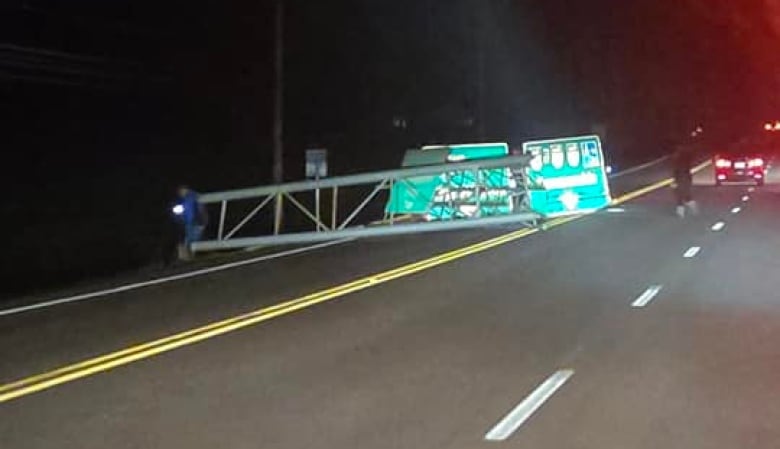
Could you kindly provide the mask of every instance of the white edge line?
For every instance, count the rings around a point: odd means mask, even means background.
[[[0,310],[0,317],[7,316],[44,308],[86,300],[98,297],[110,295],[175,281],[181,280],[252,264],[315,250],[348,242],[354,239],[342,239],[301,248],[294,249],[274,254],[262,256],[242,261],[231,263],[166,277],[158,278],[136,283],[124,285],[113,288],[62,298],[55,299],[29,305]],[[670,156],[665,156],[654,161],[628,169],[613,175],[613,177],[617,177],[646,168],[659,163]]]
[[[746,195],[742,197],[742,201],[744,202],[748,202],[750,199],[751,198],[747,195]]]
[[[684,255],[685,258],[692,258],[699,254],[700,250],[701,252],[701,247],[692,247],[688,249]]]
[[[659,294],[663,287],[662,285],[655,285],[650,287],[644,292],[632,303],[632,307],[637,308],[642,308],[646,306]]]
[[[266,261],[308,252],[348,242],[353,239],[342,239],[309,246],[261,256],[245,260],[215,266],[170,276],[153,279],[146,281],[124,285],[108,289],[76,295],[8,309],[0,310],[0,317],[12,315],[53,306],[77,302],[100,297],[166,283],[200,276]]]
[[[732,215],[733,214],[737,214],[740,213],[742,209],[740,207],[736,207],[731,210]]]
[[[574,375],[574,370],[560,370],[552,375],[540,385],[487,433],[484,438],[486,441],[503,441],[508,438],[526,421],[559,389]]]

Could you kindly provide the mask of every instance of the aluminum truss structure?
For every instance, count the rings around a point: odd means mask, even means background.
[[[535,226],[542,217],[527,208],[526,182],[522,174],[530,159],[526,156],[511,156],[505,158],[409,168],[269,186],[202,194],[199,200],[210,209],[217,208],[219,218],[216,229],[206,240],[193,243],[191,248],[193,252],[239,249],[266,246],[309,243],[348,238],[374,237],[414,233],[433,232],[495,225],[514,224]],[[461,203],[465,201],[480,210],[480,198],[489,198],[495,187],[488,182],[487,169],[494,177],[496,172],[503,172],[512,179],[509,195],[513,206],[509,214],[484,216],[479,213],[457,213],[435,221],[421,217],[398,216],[387,212],[384,206],[393,187],[400,183],[415,193],[415,179],[440,176],[442,180],[468,177],[473,181],[457,187],[456,195],[451,191],[436,194],[438,205],[442,208],[442,201],[453,210],[460,210]],[[287,217],[295,210],[308,222],[308,229],[288,229],[283,224],[282,216]],[[360,220],[367,209],[377,210],[380,205],[382,212],[365,220]],[[360,200],[346,207],[341,204],[340,196]],[[263,232],[257,228],[264,225],[268,228]],[[229,212],[240,210],[238,214]]]

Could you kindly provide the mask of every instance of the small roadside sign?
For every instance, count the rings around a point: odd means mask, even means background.
[[[318,179],[327,177],[328,170],[327,159],[327,149],[308,149],[306,152],[306,162],[305,167],[306,177],[310,179]]]

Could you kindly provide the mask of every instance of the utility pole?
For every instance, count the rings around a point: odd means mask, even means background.
[[[274,59],[275,75],[274,80],[274,112],[273,135],[273,165],[272,169],[273,183],[278,184],[282,183],[284,178],[284,77],[284,0],[276,0],[274,50],[275,54]]]
[[[476,21],[475,40],[476,46],[477,84],[476,88],[477,104],[477,127],[478,139],[485,139],[486,129],[486,66],[487,17],[487,13],[485,9],[488,6],[481,1],[474,3],[478,9],[475,15]]]

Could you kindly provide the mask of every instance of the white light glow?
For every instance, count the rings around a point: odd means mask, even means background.
[[[570,167],[579,167],[581,160],[581,156],[579,148],[577,144],[569,144],[567,148],[567,161]]]
[[[462,205],[458,208],[460,212],[467,216],[475,216],[478,211],[478,207],[474,205]]]
[[[560,169],[564,167],[565,161],[565,157],[563,149],[561,145],[551,145],[551,163],[555,169]]]
[[[541,171],[543,167],[542,155],[536,154],[532,159],[530,163],[530,167],[535,171]]]
[[[172,212],[176,215],[182,215],[184,212],[184,206],[180,204],[176,204],[172,209]]]
[[[579,203],[580,197],[574,192],[570,191],[566,191],[560,196],[560,200],[564,206],[568,211],[572,211],[576,209]]]
[[[566,188],[588,186],[595,185],[599,182],[595,173],[584,173],[573,176],[560,177],[542,180],[542,183],[545,189],[562,189]]]

